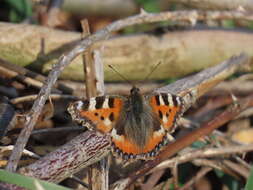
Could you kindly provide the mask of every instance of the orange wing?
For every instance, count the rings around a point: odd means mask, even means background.
[[[138,158],[139,159],[149,159],[153,157],[157,154],[159,149],[165,144],[168,142],[166,136],[165,129],[164,131],[162,128],[158,131],[154,131],[154,132],[148,141],[144,148],[140,148],[135,144],[130,141],[122,135],[117,135],[116,131],[114,128],[112,131],[112,140],[114,147],[114,153],[115,153],[125,159],[133,158],[132,159]]]
[[[68,110],[74,120],[86,126],[90,129],[94,129],[99,131],[103,133],[109,133],[112,129],[113,125],[117,120],[119,117],[120,112],[122,108],[123,102],[122,98],[114,96],[101,96],[99,97],[91,98],[87,100],[74,102],[69,106]],[[86,125],[89,123],[90,127]]]
[[[176,120],[181,116],[182,112],[183,101],[182,101],[181,97],[170,94],[165,93],[161,93],[151,96],[149,99],[150,105],[152,108],[154,113],[158,116],[161,123],[165,130],[170,132],[174,130],[176,125]]]

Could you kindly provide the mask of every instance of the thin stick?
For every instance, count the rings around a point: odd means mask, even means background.
[[[86,98],[89,98],[94,97],[97,95],[96,82],[95,73],[94,60],[92,54],[93,54],[90,48],[86,48],[88,49],[83,53],[83,67],[85,75],[86,96]],[[85,37],[90,35],[90,33],[89,24],[87,19],[85,19],[81,21],[81,24],[83,31],[82,35],[84,39]]]
[[[95,74],[94,61],[92,55],[91,49],[90,48],[86,48],[88,49],[83,53],[82,59],[83,57],[83,66],[85,81],[86,90],[85,91],[87,100],[88,99],[92,97],[95,97],[97,93],[96,91],[95,80]],[[91,190],[93,189],[93,185],[96,184],[96,181],[92,179],[97,175],[93,174],[96,172],[93,170],[96,170],[94,165],[93,165],[89,167],[88,172],[88,180],[89,184],[88,189]],[[81,19],[81,24],[83,32],[82,33],[82,38],[84,39],[86,37],[90,35],[90,33],[89,24],[87,19],[83,19],[82,21]]]
[[[85,183],[77,177],[73,175],[69,177],[71,178],[69,179],[71,179],[82,185],[83,187],[88,189],[89,187],[89,185]]]
[[[240,174],[241,177],[242,175],[245,179],[246,181],[250,175],[250,169],[248,169],[241,166],[243,165],[236,163],[235,163],[229,160],[223,160],[223,162],[222,162],[224,166],[225,166],[232,170],[238,174]]]
[[[147,182],[142,185],[141,184],[141,189],[144,190],[151,190],[155,188],[155,186],[165,172],[165,170],[161,170],[156,172],[155,172],[151,174],[151,175],[147,181]]]
[[[101,171],[100,169],[101,175],[101,190],[108,190],[109,188],[109,161],[108,156],[104,158],[100,161],[100,165]]]
[[[104,66],[101,56],[101,52],[102,50],[103,52],[102,47],[100,51],[98,50],[94,50],[94,61],[96,73],[95,72],[96,80],[96,85],[97,93],[100,97],[101,96],[105,94],[105,90],[104,75],[104,69],[103,64]]]
[[[241,173],[238,172],[234,169],[228,167],[223,163],[227,160],[219,158],[217,158],[215,159],[198,159],[192,160],[192,163],[197,166],[199,166],[210,167],[216,170],[219,170],[225,173],[238,179],[244,176],[239,174]]]
[[[14,78],[14,76],[16,80],[23,83],[34,87],[40,89],[43,85],[43,83],[39,81],[32,78],[21,75],[16,72],[4,67],[0,65],[0,72],[1,76],[5,76],[9,78]],[[59,92],[59,90],[56,91]]]
[[[15,80],[17,80],[28,85],[31,85],[35,87],[40,89],[42,87],[46,80],[46,79],[47,78],[42,75],[29,70],[18,65],[13,64],[10,62],[0,58],[0,74],[9,78],[14,78],[15,76]],[[61,82],[57,82],[52,90],[52,92],[56,93],[60,93],[60,91],[65,92],[63,93],[71,94],[73,90],[66,86],[62,83]]]
[[[167,160],[163,162],[157,166],[152,170],[149,172],[153,172],[159,170],[165,169],[169,167],[172,167],[177,161],[179,165],[180,164],[194,160],[198,158],[206,158],[219,156],[223,155],[236,154],[240,153],[241,154],[247,152],[253,151],[253,146],[251,145],[245,145],[241,146],[237,145],[238,146],[233,146],[217,148],[210,148],[203,150],[198,150],[187,153],[185,153],[174,158]]]
[[[173,167],[172,167],[173,181],[175,189],[178,189],[179,186],[178,181],[178,164],[176,161]]]
[[[41,129],[33,130],[33,131],[31,135],[35,135],[39,134],[48,133],[52,134],[53,133],[68,132],[78,131],[77,132],[85,131],[85,129],[83,127],[79,126],[70,126],[68,127],[61,127],[49,128]]]
[[[13,104],[17,104],[21,103],[34,101],[37,97],[37,94],[33,94],[35,95],[29,95],[21,97],[11,99],[10,103],[11,102]],[[53,100],[66,99],[73,100],[77,100],[77,97],[70,95],[63,95],[55,94],[51,94],[49,97]]]
[[[100,51],[103,51],[103,48],[99,49],[101,50],[94,50],[94,65],[95,69],[96,85],[97,94],[100,96],[104,95],[105,93],[104,77],[103,60],[102,60],[100,55]],[[101,160],[100,161],[98,167],[96,168],[97,170],[96,172],[98,173],[97,177],[99,177],[95,180],[101,180],[100,187],[98,187],[102,190],[108,190],[109,188],[109,162],[108,157],[106,157]]]

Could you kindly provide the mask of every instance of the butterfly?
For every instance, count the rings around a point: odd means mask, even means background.
[[[83,125],[88,127],[91,130],[95,130],[103,134],[109,134],[111,137],[112,151],[115,155],[120,156],[123,160],[136,159],[153,159],[167,143],[175,139],[170,135],[175,129],[178,118],[182,115],[183,101],[181,97],[168,93],[155,93],[144,95],[141,94],[139,88],[133,86],[130,91],[130,95],[126,96],[112,95],[95,97],[81,101],[77,101],[71,104],[68,108],[68,110],[74,120]]]

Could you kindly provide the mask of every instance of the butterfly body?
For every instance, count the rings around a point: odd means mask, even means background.
[[[68,109],[73,119],[86,126],[90,129],[98,131],[103,134],[110,134],[114,153],[126,160],[131,159],[152,159],[169,140],[172,140],[170,133],[175,129],[176,121],[182,113],[182,109],[183,103],[180,97],[166,93],[156,93],[149,95],[142,95],[137,87],[133,87],[130,92],[130,96],[100,96],[82,101],[78,101],[71,104]]]
[[[118,135],[126,135],[126,139],[127,139],[136,146],[140,150],[144,148],[151,136],[153,132],[153,129],[157,128],[160,124],[157,117],[152,113],[152,111],[142,95],[139,93],[139,89],[135,87],[133,87],[131,91],[130,95],[123,103],[123,108],[121,111],[120,117],[118,121],[115,125],[115,129],[116,129]]]

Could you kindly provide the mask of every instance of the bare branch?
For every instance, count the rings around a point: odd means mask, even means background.
[[[20,103],[33,101],[37,98],[37,94],[33,94],[35,95],[29,95],[21,97],[11,99],[11,103],[14,104],[18,104]],[[77,98],[77,97],[70,95],[66,95],[54,94],[50,94],[49,98],[50,97],[53,100],[63,99],[76,100]]]
[[[21,174],[57,183],[77,172],[83,168],[97,162],[109,153],[110,149],[110,141],[108,137],[104,136],[98,136],[93,132],[88,131],[76,137],[72,140],[60,148],[44,157],[36,162],[32,164],[27,167],[21,168],[19,171]]]
[[[150,171],[151,172],[164,169],[169,167],[173,167],[173,165],[177,162],[179,164],[191,161],[192,160],[194,160],[198,158],[206,158],[219,156],[223,155],[238,154],[238,153],[242,154],[246,152],[249,152],[253,150],[253,146],[251,145],[238,145],[236,146],[232,146],[217,148],[210,148],[203,150],[198,150],[183,154],[171,159],[165,161],[160,164]]]

